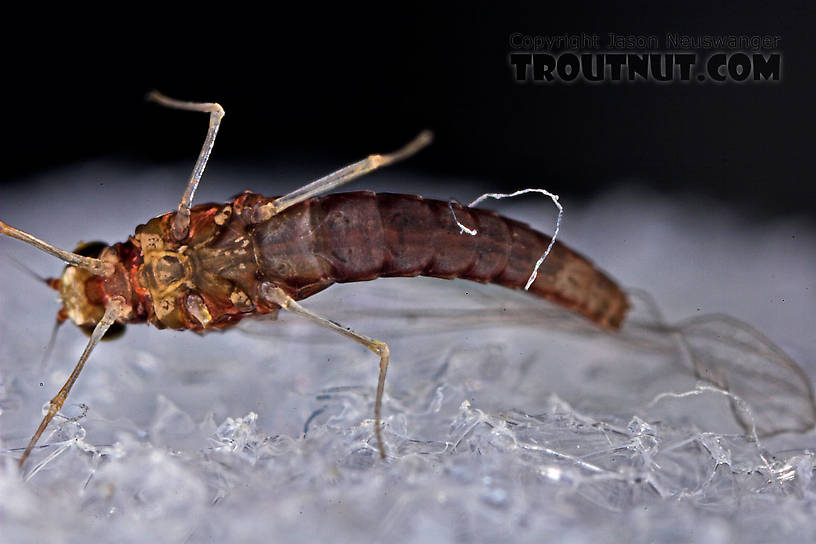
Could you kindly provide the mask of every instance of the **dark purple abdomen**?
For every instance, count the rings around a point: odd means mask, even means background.
[[[300,300],[334,283],[370,280],[378,277],[423,275],[444,278],[461,278],[519,289],[525,285],[536,263],[550,243],[550,238],[521,223],[504,218],[491,211],[453,205],[458,221],[477,232],[476,236],[461,234],[447,202],[423,199],[419,196],[354,192],[315,198],[288,209],[266,222],[253,227],[253,236],[260,272],[265,280],[274,282]],[[532,293],[552,300],[584,315],[602,326],[619,327],[628,306],[624,294],[613,282],[586,259],[561,244],[556,243],[530,289]]]

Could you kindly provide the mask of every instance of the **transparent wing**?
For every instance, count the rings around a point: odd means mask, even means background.
[[[730,418],[748,432],[755,430],[760,437],[788,431],[805,431],[816,424],[816,409],[811,384],[796,362],[764,335],[734,317],[723,315],[702,316],[674,325],[663,323],[659,309],[647,294],[632,291],[633,309],[625,326],[618,333],[605,332],[577,315],[525,293],[460,281],[451,282],[429,278],[381,279],[379,281],[335,286],[307,300],[309,307],[390,343],[395,366],[416,365],[418,361],[449,361],[463,358],[474,358],[473,376],[477,374],[483,352],[494,350],[494,364],[506,366],[534,364],[542,375],[539,385],[543,396],[553,392],[575,404],[620,411],[630,408],[654,409],[654,399],[667,393],[677,394],[706,384],[722,390],[721,404],[732,407],[720,414],[721,421]],[[311,345],[337,346],[336,336],[281,316],[279,322],[245,320],[239,328],[250,336]],[[669,402],[678,419],[692,417],[703,425],[716,420],[706,403],[688,401],[682,409]],[[748,411],[734,404],[736,398],[747,405]],[[462,379],[470,379],[466,368],[462,368]]]
[[[816,420],[816,410],[811,384],[804,372],[788,355],[761,333],[737,319],[727,315],[709,315],[692,319],[680,324],[678,329],[687,346],[698,376],[734,394],[750,406],[753,418],[734,405],[734,414],[748,431],[754,424],[760,437],[790,431],[804,431],[813,427]]]

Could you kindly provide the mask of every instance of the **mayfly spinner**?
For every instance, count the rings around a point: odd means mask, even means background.
[[[209,113],[209,132],[177,210],[139,225],[127,241],[109,246],[97,243],[71,254],[1,222],[0,233],[30,244],[69,263],[59,279],[49,280],[49,285],[59,291],[62,303],[57,319],[71,321],[90,332],[89,341],[70,377],[54,398],[18,463],[22,466],[47,426],[63,405],[94,347],[112,326],[147,322],[159,328],[188,329],[201,333],[232,326],[244,318],[288,310],[361,343],[381,358],[374,411],[376,440],[381,457],[386,457],[381,431],[381,408],[389,355],[388,345],[308,310],[298,302],[336,283],[372,280],[379,277],[418,276],[465,279],[517,289],[524,287],[537,260],[551,244],[551,238],[527,226],[488,211],[410,195],[358,192],[318,196],[371,171],[412,155],[431,142],[431,134],[424,131],[402,149],[389,154],[370,156],[276,199],[246,191],[225,204],[191,205],[225,111],[219,104],[177,101],[154,92],[148,98],[167,107]],[[528,291],[577,312],[603,328],[618,329],[629,305],[621,289],[585,258],[556,241]],[[461,236],[460,224],[475,226],[478,236]]]

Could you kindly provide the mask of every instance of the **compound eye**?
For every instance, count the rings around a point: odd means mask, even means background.
[[[100,241],[93,241],[86,243],[82,243],[75,248],[73,252],[80,255],[92,258],[98,258],[103,250],[108,247],[108,244]]]
[[[114,340],[124,335],[126,327],[125,325],[115,321],[106,332],[101,341],[105,341]],[[79,327],[86,336],[90,337],[96,327],[92,325],[83,325]]]

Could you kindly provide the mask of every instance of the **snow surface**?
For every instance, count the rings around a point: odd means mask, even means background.
[[[635,308],[620,334],[604,333],[546,302],[498,287],[420,278],[385,280],[333,287],[304,302],[309,308],[390,344],[392,357],[383,407],[388,460],[378,459],[372,424],[377,358],[356,343],[290,315],[204,336],[131,325],[123,338],[96,349],[55,425],[49,429],[21,475],[15,463],[41,417],[41,409],[67,378],[87,339],[70,324],[60,330],[52,357],[41,363],[58,305],[54,294],[15,267],[11,256],[43,275],[57,276],[61,264],[14,240],[0,239],[0,542],[247,542],[707,542],[813,542],[816,536],[815,432],[784,432],[813,422],[810,384],[815,376],[816,228],[805,218],[751,220],[719,203],[696,198],[672,199],[622,186],[586,204],[562,197],[565,213],[561,240],[588,256],[629,288]],[[173,208],[182,190],[187,169],[146,169],[124,164],[94,163],[36,178],[0,198],[0,219],[70,250],[80,240],[122,241],[141,222]],[[314,169],[279,169],[269,174],[212,166],[195,201],[221,201],[244,188],[277,195],[325,172]],[[462,181],[407,178],[396,171],[378,174],[351,186],[469,201],[490,188]],[[484,205],[551,231],[556,212],[547,198],[533,196]],[[800,374],[772,340],[805,370]]]

